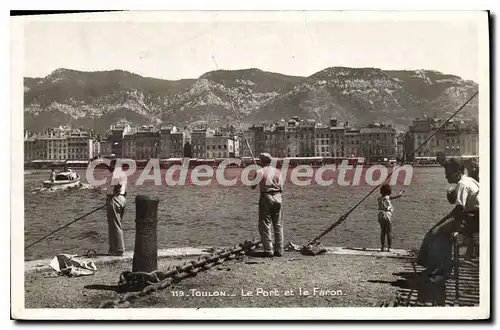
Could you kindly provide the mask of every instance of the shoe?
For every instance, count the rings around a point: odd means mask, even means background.
[[[275,257],[283,257],[283,252],[281,252],[275,251],[274,254]]]
[[[273,257],[273,252],[267,251],[251,251],[246,255],[253,257]]]
[[[265,257],[273,257],[274,255],[274,253],[270,251],[264,251],[263,253],[262,251],[262,256]]]
[[[123,251],[119,252],[117,251],[113,251],[115,252],[109,252],[109,255],[112,256],[123,256]]]

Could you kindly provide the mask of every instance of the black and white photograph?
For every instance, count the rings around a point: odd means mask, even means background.
[[[490,315],[490,120],[489,13],[485,11],[127,11],[11,16],[12,61],[11,66],[11,243],[11,312],[13,319],[161,319],[165,320],[312,319],[488,319]]]

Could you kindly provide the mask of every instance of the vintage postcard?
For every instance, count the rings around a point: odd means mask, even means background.
[[[485,11],[440,12],[228,11],[130,12],[11,16],[12,64],[12,183],[12,319],[207,319],[218,320],[257,319],[486,319],[490,317],[490,148],[489,13]]]

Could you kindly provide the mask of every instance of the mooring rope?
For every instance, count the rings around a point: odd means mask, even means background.
[[[63,229],[80,220],[90,215],[107,206],[106,204],[104,205],[99,207],[79,217],[65,225],[53,231],[47,235],[32,243],[25,248],[25,250],[29,249],[29,248],[38,243],[42,241],[58,231]]]
[[[346,220],[349,215],[364,201],[377,189],[383,184],[381,183],[375,187],[363,198],[350,209],[345,213],[334,223],[311,241],[308,245],[314,245],[320,239],[336,227]],[[461,107],[457,110],[421,144],[410,154],[410,157],[414,156],[417,151],[418,151],[453,118],[478,94],[477,90]],[[393,169],[387,176],[383,182],[385,182],[391,177],[394,172]]]

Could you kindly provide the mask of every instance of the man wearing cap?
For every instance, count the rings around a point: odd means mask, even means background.
[[[107,189],[107,215],[108,227],[109,253],[110,255],[119,256],[123,255],[124,249],[124,241],[122,223],[126,201],[127,177],[121,168],[121,167],[116,168],[116,160],[111,160],[108,169],[112,175],[110,179],[110,183]]]
[[[279,257],[283,255],[283,226],[281,214],[282,208],[282,195],[283,185],[281,175],[281,171],[271,165],[272,158],[269,153],[261,153],[259,158],[261,162],[262,168],[257,171],[257,177],[261,179],[258,184],[251,187],[255,189],[258,185],[260,190],[259,207],[259,231],[264,251],[262,256],[269,257],[275,256]],[[271,225],[274,230],[274,251],[271,236]]]

